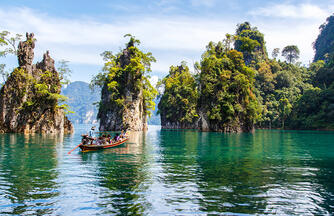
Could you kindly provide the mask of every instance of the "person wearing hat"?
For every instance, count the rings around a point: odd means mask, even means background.
[[[95,126],[93,126],[89,132],[89,137],[94,138],[95,136],[94,129],[95,131]]]

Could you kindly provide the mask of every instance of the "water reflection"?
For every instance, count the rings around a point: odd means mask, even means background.
[[[202,173],[201,186],[201,192],[204,198],[201,204],[203,211],[212,213],[223,212],[234,212],[252,214],[262,213],[277,214],[301,214],[328,213],[327,209],[320,206],[323,201],[323,194],[319,193],[322,186],[316,183],[314,177],[319,170],[318,168],[310,167],[304,162],[310,159],[314,160],[301,143],[293,134],[287,133],[273,133],[265,131],[259,132],[254,135],[246,134],[230,136],[213,135],[208,139],[200,142],[210,143],[213,147],[217,142],[222,144],[221,152],[211,148],[205,148],[205,154],[201,154],[198,163],[201,168]],[[210,158],[215,159],[214,163]]]
[[[303,144],[310,143],[310,138],[293,133],[277,131],[259,131],[255,134],[245,134],[195,133],[191,131],[173,131],[163,130],[160,134],[160,150],[161,158],[159,162],[162,168],[162,186],[167,192],[163,197],[169,212],[178,213],[204,213],[219,214],[223,213],[254,214],[262,213],[269,214],[299,214],[303,213],[310,214],[328,214],[333,207],[328,203],[333,203],[333,194],[324,192],[330,190],[319,183],[321,169],[316,161],[318,157]],[[329,182],[323,182],[326,186]]]
[[[132,133],[130,141],[120,147],[95,152],[81,153],[74,151],[70,156],[66,153],[80,143],[80,135],[91,126],[76,126],[76,133],[72,136],[57,137],[51,136],[10,134],[0,135],[0,214],[33,215],[198,215],[247,214],[314,215],[330,215],[334,210],[334,133],[285,131],[273,131],[259,130],[254,134],[237,134],[205,133],[189,130],[174,131],[151,127],[146,133]]]
[[[63,137],[46,135],[28,135],[6,134],[4,135],[0,135],[1,154],[0,161],[1,166],[0,171],[0,193],[2,196],[1,200],[0,213],[3,214],[52,214],[53,210],[47,200],[51,199],[59,195],[59,187],[55,181],[57,178],[58,174],[55,169],[57,166],[56,153],[54,147],[56,144],[62,141]]]
[[[131,132],[129,140],[126,144],[119,147],[105,150],[102,152],[91,152],[82,154],[82,161],[85,163],[97,162],[94,168],[97,176],[99,176],[99,187],[101,187],[98,197],[97,205],[103,209],[100,213],[105,214],[114,214],[125,215],[129,214],[136,215],[142,215],[149,210],[149,203],[144,195],[148,187],[148,183],[144,184],[150,177],[148,171],[147,173],[148,159],[145,150],[145,132]]]

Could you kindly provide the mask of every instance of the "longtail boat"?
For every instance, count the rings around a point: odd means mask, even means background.
[[[82,141],[80,145],[79,146],[82,151],[83,152],[94,151],[103,149],[112,148],[120,145],[126,142],[129,138],[128,136],[124,136],[117,141],[107,141],[106,139],[104,140],[94,139],[86,135],[82,135]]]

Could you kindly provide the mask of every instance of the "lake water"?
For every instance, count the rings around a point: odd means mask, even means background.
[[[66,153],[80,143],[80,135],[89,129],[89,125],[77,125],[75,134],[62,137],[58,136],[27,135],[9,134],[0,135],[0,214],[33,215],[204,215],[239,215],[262,214],[299,215],[331,215],[334,211],[334,132],[298,131],[258,130],[253,134],[230,134],[199,132],[191,130],[163,130],[152,125],[146,133],[133,133],[128,143],[116,148],[96,152],[82,153],[75,149],[70,156]]]

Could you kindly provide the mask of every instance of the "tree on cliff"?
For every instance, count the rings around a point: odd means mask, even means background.
[[[252,129],[255,122],[258,121],[260,109],[258,102],[253,92],[254,88],[254,70],[246,66],[243,59],[243,54],[235,50],[229,50],[224,48],[222,42],[216,43],[210,42],[206,48],[201,60],[200,89],[201,90],[199,104],[200,109],[206,116],[209,123],[209,127],[214,130],[229,132],[241,130],[242,131],[248,131]]]
[[[295,45],[291,45],[284,47],[282,51],[282,56],[284,56],[286,58],[289,63],[294,63],[299,57],[300,52],[297,46]]]
[[[274,48],[272,52],[272,56],[275,60],[277,58],[280,52],[280,49],[278,48]]]
[[[69,67],[68,64],[70,62],[63,59],[58,62],[59,66],[57,68],[59,74],[60,80],[62,85],[68,85],[70,82],[70,77],[72,73],[72,71]]]
[[[197,103],[199,95],[197,86],[195,78],[190,72],[188,67],[184,61],[180,66],[171,66],[168,75],[157,84],[164,87],[164,91],[162,95],[158,106],[161,117],[161,122],[163,127],[169,123],[173,124],[177,124],[181,127],[188,128],[196,128],[195,122],[198,118],[197,109]]]
[[[1,32],[0,33],[0,47],[5,48],[1,50],[0,51],[0,57],[4,57],[8,54],[12,54],[17,55],[17,43],[21,40],[22,36],[23,35],[17,34],[15,36],[11,36],[11,33],[8,31],[3,31]],[[0,74],[3,80],[1,81],[5,82],[9,75],[9,72],[5,70],[6,65],[4,64],[0,64]]]
[[[313,43],[313,47],[315,51],[314,62],[318,61],[319,60],[326,60],[326,56],[329,54],[334,53],[334,14],[326,19],[326,22],[319,27],[320,31],[320,33],[317,38],[315,42]]]
[[[102,87],[101,101],[99,107],[98,117],[100,120],[100,129],[105,130],[117,130],[125,127],[136,130],[142,130],[144,126],[145,128],[147,115],[151,114],[151,110],[155,108],[155,104],[153,100],[157,94],[156,90],[149,81],[149,77],[148,73],[151,72],[151,63],[156,61],[150,52],[149,53],[145,53],[138,49],[137,45],[141,42],[129,34],[124,37],[129,37],[129,41],[123,51],[115,55],[113,55],[111,51],[105,51],[102,55],[105,62],[102,73],[93,78],[92,83],[94,85],[98,85]],[[132,127],[134,123],[143,121],[143,126]],[[114,115],[113,120],[109,117]]]
[[[301,96],[293,103],[293,108],[290,118],[290,124],[292,128],[309,129],[334,129],[334,62],[334,14],[333,16],[328,17],[325,23],[320,26],[320,33],[313,45],[315,50],[314,62],[310,66],[308,70],[310,74],[311,83],[315,86],[305,90]]]

